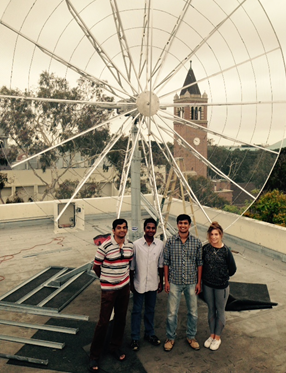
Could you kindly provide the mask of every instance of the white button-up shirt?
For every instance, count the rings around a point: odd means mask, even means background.
[[[163,268],[164,257],[163,256],[163,250],[164,246],[162,241],[156,238],[155,237],[153,241],[149,246],[144,237],[142,237],[133,243],[134,256],[131,262],[131,270],[134,270],[134,286],[136,291],[141,294],[150,291],[154,291],[158,289],[158,268]]]

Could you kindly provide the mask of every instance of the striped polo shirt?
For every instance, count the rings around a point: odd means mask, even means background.
[[[95,256],[94,264],[101,266],[101,270],[100,281],[102,290],[117,290],[123,287],[130,282],[130,278],[129,276],[130,262],[133,256],[133,243],[126,238],[123,245],[121,249],[119,245],[112,236],[111,238],[104,242],[98,249]]]

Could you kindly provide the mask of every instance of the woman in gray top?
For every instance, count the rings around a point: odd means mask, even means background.
[[[225,325],[225,308],[229,294],[229,276],[232,276],[236,271],[236,265],[232,254],[230,250],[222,241],[223,233],[223,229],[217,222],[213,222],[210,226],[207,232],[209,243],[203,246],[203,270],[202,275],[203,291],[203,295],[208,307],[208,320],[210,331],[210,337],[204,342],[204,346],[214,351],[220,347],[221,341],[221,333]]]

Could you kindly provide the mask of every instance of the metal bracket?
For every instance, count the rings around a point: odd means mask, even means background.
[[[74,269],[63,275],[56,278],[56,280],[54,280],[46,284],[45,286],[48,287],[60,288],[65,282],[74,276],[80,273],[82,273],[86,271],[89,275],[88,270],[89,272],[92,268],[93,264],[92,261]]]

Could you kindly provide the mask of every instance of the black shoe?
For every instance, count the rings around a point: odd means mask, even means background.
[[[139,349],[139,341],[137,340],[132,340],[130,346],[131,349],[133,349],[133,351],[138,351]]]
[[[150,343],[155,346],[159,346],[161,343],[161,341],[154,335],[151,336],[145,335],[144,338],[146,340]]]

